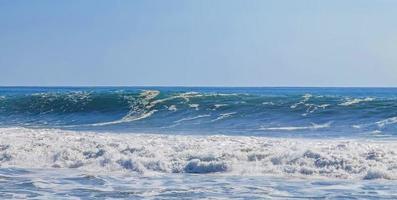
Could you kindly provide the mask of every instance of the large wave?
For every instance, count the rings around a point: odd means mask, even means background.
[[[259,137],[225,136],[184,136],[168,135],[96,133],[68,131],[52,129],[0,128],[0,167],[32,168],[76,168],[97,173],[106,172],[119,172],[143,174],[148,176],[158,173],[221,173],[235,175],[268,175],[306,177],[328,177],[340,179],[397,179],[397,146],[395,142],[356,140],[344,140],[286,139],[275,139]]]
[[[207,133],[216,130],[216,132],[249,134],[258,135],[277,132],[287,132],[292,130],[296,132],[327,132],[331,134],[338,134],[342,132],[357,133],[377,133],[377,135],[393,135],[397,129],[395,121],[397,114],[397,101],[396,97],[332,95],[312,94],[275,94],[203,92],[194,92],[151,90],[76,90],[78,91],[56,92],[45,91],[37,93],[7,93],[2,95],[0,99],[0,125],[7,126],[30,126],[68,128],[110,128],[131,129],[155,131],[203,131]]]

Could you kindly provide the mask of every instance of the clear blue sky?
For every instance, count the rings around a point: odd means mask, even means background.
[[[0,85],[169,85],[192,86],[397,86],[397,0],[392,0],[258,0],[164,0],[104,1],[94,0],[34,1],[0,0]]]

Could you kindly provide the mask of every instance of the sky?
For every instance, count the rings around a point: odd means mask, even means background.
[[[0,85],[5,86],[266,86],[397,87],[397,1],[393,0],[248,0],[135,0],[131,1],[71,0],[58,1],[48,0],[31,1],[15,0],[0,0]]]

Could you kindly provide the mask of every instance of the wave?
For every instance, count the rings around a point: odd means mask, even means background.
[[[396,133],[397,127],[393,116],[397,116],[397,99],[393,97],[369,97],[340,95],[340,96],[308,94],[261,94],[233,93],[180,91],[156,90],[87,90],[52,92],[48,91],[33,93],[1,93],[0,104],[0,126],[50,127],[67,128],[101,129],[124,128],[155,131],[189,131],[194,132],[201,130],[226,133],[235,132],[246,134],[253,130],[265,132],[288,131],[304,131],[309,132],[318,131],[359,133],[362,132],[372,132],[382,128],[382,133],[392,135]],[[332,125],[321,126],[325,122],[333,121]],[[198,116],[202,116],[199,122],[194,120]]]
[[[137,173],[149,176],[158,173],[220,173],[234,175],[267,175],[309,177],[327,177],[339,179],[397,179],[397,143],[390,141],[346,140],[279,139],[258,137],[226,136],[191,136],[153,135],[101,133],[68,131],[53,129],[30,129],[14,127],[15,128],[0,128],[0,167],[35,168],[76,168],[94,173],[114,172]]]
[[[363,98],[363,99],[358,98],[348,99],[347,101],[340,104],[338,105],[347,106],[348,106],[356,104],[363,102],[369,102],[375,100],[374,98],[368,97],[367,98]]]
[[[314,96],[310,94],[306,94],[301,97],[304,99],[301,99],[303,100],[290,106],[290,108],[294,108],[293,109],[298,107],[300,105],[304,104],[308,101],[309,101],[311,97],[312,97]]]

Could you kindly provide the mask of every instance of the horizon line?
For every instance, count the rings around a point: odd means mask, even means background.
[[[84,87],[89,88],[89,87],[94,88],[102,88],[123,87],[127,87],[148,88],[152,87],[163,88],[170,88],[174,87],[187,88],[385,88],[392,89],[397,88],[397,86],[233,86],[211,85],[182,85],[184,86],[178,85],[0,85],[0,88],[10,87],[13,88],[46,88],[44,87],[51,88],[62,88],[60,87],[69,88],[80,88]]]

